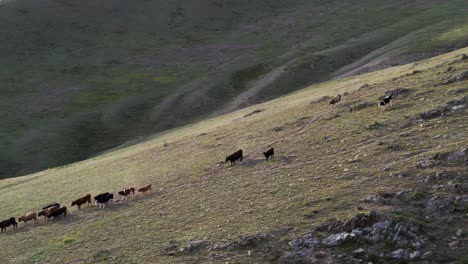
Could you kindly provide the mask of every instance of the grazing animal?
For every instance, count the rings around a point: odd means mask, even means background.
[[[141,193],[145,193],[151,190],[152,188],[152,184],[149,184],[145,186],[138,189],[138,192]]]
[[[108,195],[111,193],[105,192],[107,193],[102,193],[94,197],[96,207],[97,205],[98,207],[98,200],[103,197]]]
[[[273,158],[274,156],[274,148],[270,148],[268,151],[264,152],[263,153],[266,158],[267,162],[270,156]]]
[[[77,205],[78,209],[81,209],[81,205],[86,204],[84,203],[88,203],[88,207],[90,203],[91,205],[91,194],[88,194],[76,200],[71,203],[71,206]]]
[[[236,160],[240,160],[241,163],[243,160],[243,153],[242,148],[234,153],[226,157],[226,158],[225,162],[229,161],[231,162],[231,166],[234,165],[236,165]]]
[[[122,190],[124,191],[120,191],[117,193],[121,196],[121,200],[126,199],[124,200],[128,199],[129,194],[130,195],[132,195],[132,198],[135,194],[135,188],[132,187],[130,188]]]
[[[109,202],[113,202],[114,197],[112,193],[108,193],[103,196],[97,198],[96,202],[99,208],[105,208],[105,205],[109,203]]]
[[[383,99],[378,102],[378,106],[384,109],[384,111],[387,107],[392,105],[392,95],[388,95],[383,98]]]
[[[13,217],[10,218],[1,222],[0,223],[0,228],[1,228],[0,232],[6,231],[6,228],[12,225],[13,225],[13,229],[17,228],[17,224],[18,225],[15,218]]]
[[[38,216],[44,216],[44,221],[48,218],[49,214],[56,209],[58,209],[60,206],[57,204],[55,204],[51,206],[38,212]]]
[[[332,99],[331,100],[329,103],[329,105],[333,106],[333,107],[341,101],[341,94],[339,94]]]
[[[49,218],[53,217],[53,221],[55,221],[55,219],[59,216],[63,214],[65,217],[67,214],[67,207],[64,206],[56,209],[55,209],[51,212],[50,213],[47,217]]]
[[[28,221],[33,220],[35,224],[37,220],[37,213],[38,212],[34,211],[32,212],[31,212],[18,218],[18,222],[22,222],[21,221],[25,222],[26,225]]]
[[[43,210],[47,209],[51,207],[60,207],[60,204],[58,203],[53,203],[51,204],[50,204],[42,208]]]

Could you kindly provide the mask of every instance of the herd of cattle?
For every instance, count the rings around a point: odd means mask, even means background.
[[[17,218],[20,223],[22,221],[26,223],[31,220],[37,222],[37,217],[43,216],[45,220],[52,218],[54,222],[62,213],[65,217],[67,214],[67,206],[60,207],[59,203],[53,203],[42,208],[38,213],[34,211]],[[95,205],[101,208],[105,208],[106,205],[110,203],[114,203],[114,194],[106,192],[98,195],[94,197]],[[225,163],[226,162],[230,161],[231,165],[236,165],[236,160],[243,161],[243,152],[241,149],[226,157]],[[76,200],[71,203],[71,206],[77,206],[80,211],[82,205],[87,203],[91,205],[91,194],[88,194]],[[1,233],[9,226],[13,226],[13,229],[17,228],[18,224],[15,218],[13,217],[0,222]],[[121,198],[121,200],[127,200],[129,196],[133,197],[135,194],[135,188],[129,188],[118,192],[118,194]],[[391,104],[392,94],[387,94],[378,101],[378,106],[386,108]],[[341,101],[341,94],[339,94],[329,101],[329,105],[333,107]],[[263,154],[268,162],[270,157],[274,157],[274,148],[271,148],[263,153]],[[151,183],[138,189],[138,193],[146,193],[152,189]]]
[[[54,222],[60,215],[66,216],[68,211],[66,206],[61,207],[59,203],[53,203],[44,207],[38,212],[34,211],[19,217],[17,222],[14,216],[8,219],[0,222],[0,232],[6,231],[6,227],[12,226],[14,230],[18,227],[18,223],[19,222],[23,221],[26,225],[28,221],[32,221],[36,223],[38,217],[44,216],[44,221],[46,221],[52,217]],[[143,194],[147,193],[152,190],[152,184],[148,184],[136,190],[134,187],[117,192],[120,197],[120,200],[127,200],[129,196],[132,198],[136,195],[136,192]],[[100,208],[104,208],[108,204],[115,203],[114,196],[112,193],[105,192],[107,193],[102,193],[94,197],[95,205]],[[77,199],[71,203],[71,206],[77,206],[80,211],[82,205],[86,204],[91,205],[91,194],[88,194],[78,199]]]

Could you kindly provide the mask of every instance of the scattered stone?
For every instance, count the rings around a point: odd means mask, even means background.
[[[392,255],[392,258],[399,260],[405,260],[409,259],[409,254],[406,250],[402,249],[398,249],[394,251],[393,251],[391,255]]]
[[[359,214],[346,221],[343,225],[342,230],[347,231],[345,232],[350,232],[355,229],[363,227],[367,227],[372,225],[377,222],[378,222],[379,218],[376,212],[372,211],[369,215],[363,214]]]
[[[447,159],[447,160],[452,161],[457,161],[465,159],[467,150],[465,147],[465,149],[457,151],[452,152],[448,154]]]
[[[416,168],[424,169],[431,168],[432,168],[440,164],[440,161],[438,161],[428,157],[426,157],[426,158],[417,162],[416,163]]]
[[[460,242],[462,241],[458,240],[455,240],[453,241],[448,244],[450,248],[454,248],[459,246],[461,244]]]
[[[461,237],[463,233],[462,229],[458,229],[456,233],[456,235],[457,237]]]
[[[457,111],[461,111],[461,110],[465,109],[465,105],[463,104],[461,105],[453,106],[452,109],[452,111],[457,112]]]
[[[319,241],[318,240],[313,234],[311,231],[310,233],[308,233],[301,238],[296,239],[291,241],[288,243],[292,250],[298,251],[305,248],[309,248],[311,249],[316,245],[317,245]]]
[[[412,253],[410,253],[410,260],[414,260],[419,259],[421,254],[420,253],[419,251],[415,251]]]
[[[360,248],[354,251],[353,252],[353,256],[359,258],[361,258],[365,256],[366,254],[366,250],[362,248]]]
[[[195,241],[189,242],[190,243],[186,246],[179,249],[179,252],[185,254],[189,254],[199,250],[208,245],[208,241],[204,240],[199,240]]]
[[[433,211],[444,212],[452,210],[454,207],[455,202],[456,198],[454,197],[450,197],[440,198],[436,196],[429,199],[426,204],[427,209]]]
[[[459,100],[453,100],[446,103],[434,109],[421,113],[416,117],[412,117],[413,120],[417,120],[419,118],[423,120],[426,120],[435,118],[449,114],[452,112],[454,112],[453,107],[456,107],[456,111],[460,111],[462,109],[458,109],[460,105],[463,105],[463,108],[465,108],[464,104],[468,103],[468,96],[466,96]]]
[[[460,73],[451,77],[440,82],[439,85],[445,85],[454,83],[463,81],[468,79],[468,69],[467,71],[463,71]]]
[[[456,95],[461,94],[467,92],[468,92],[468,87],[464,87],[466,88],[460,88],[448,91],[447,94],[450,95]]]
[[[327,237],[328,238],[323,239],[321,243],[328,246],[336,246],[341,244],[347,241],[354,240],[356,239],[356,235],[351,233],[343,232],[342,233],[334,234]]]
[[[432,252],[430,251],[428,251],[426,252],[422,255],[423,260],[424,259],[428,259],[432,254]]]

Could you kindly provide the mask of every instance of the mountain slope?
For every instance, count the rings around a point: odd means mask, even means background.
[[[399,222],[408,221],[420,224],[425,238],[417,248],[422,253],[431,251],[430,261],[437,263],[466,261],[466,245],[462,237],[453,247],[446,244],[459,228],[466,233],[466,197],[458,198],[466,192],[466,149],[468,145],[466,112],[468,64],[467,59],[468,47],[429,60],[376,72],[318,84],[277,99],[225,115],[163,133],[141,143],[107,153],[88,160],[22,177],[0,180],[0,219],[17,216],[54,201],[67,205],[76,198],[88,193],[93,194],[152,183],[155,193],[110,206],[104,210],[91,207],[78,211],[72,207],[68,216],[57,221],[32,225],[2,234],[0,241],[0,259],[18,263],[87,263],[91,262],[114,263],[218,263],[275,262],[281,260],[293,247],[295,239],[331,218],[346,219],[358,213],[374,210]],[[369,248],[373,245],[350,242],[340,246],[332,246],[308,254],[305,258],[347,263],[339,260],[339,255],[348,254],[359,247]],[[366,261],[392,260],[392,252],[402,247],[414,251],[413,246],[389,241]],[[392,197],[401,192],[410,200],[402,204],[372,202],[361,203],[369,195]],[[388,91],[397,90],[400,94],[395,96],[394,105],[385,111],[377,108],[376,101]],[[222,162],[225,156],[240,148],[245,152],[244,163],[232,167]],[[447,212],[431,207],[444,199],[458,199],[453,210]],[[342,103],[335,108],[329,107],[324,96],[333,96],[339,93],[344,94]],[[276,148],[276,157],[270,162],[265,162],[261,153],[270,145]],[[437,173],[438,177],[436,182],[423,180]],[[254,237],[254,242],[240,243],[248,236]],[[262,237],[270,239],[272,244],[262,244]]]
[[[138,0],[130,2],[121,0],[103,1],[10,0],[0,2],[0,55],[2,62],[0,69],[1,113],[2,125],[0,129],[0,177],[11,177],[84,159],[135,138],[182,125],[201,119],[274,98],[313,83],[390,66],[420,59],[460,47],[466,46],[466,1],[382,1],[377,4],[373,1],[346,2],[340,1],[279,0],[247,1],[243,0],[229,1],[206,0],[198,1],[152,1]]]

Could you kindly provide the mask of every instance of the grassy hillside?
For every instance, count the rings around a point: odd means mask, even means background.
[[[0,109],[2,124],[0,128],[0,177],[12,177],[84,159],[137,137],[172,128],[215,115],[274,98],[313,83],[373,70],[420,59],[449,50],[467,45],[466,0],[445,1],[360,1],[356,3],[337,1],[283,0],[247,1],[243,0],[159,1],[136,0],[131,2],[120,0],[89,1],[12,0],[0,2],[0,56],[2,60],[0,67]]]
[[[72,208],[69,216],[58,221],[20,227],[17,231],[9,230],[0,236],[0,260],[13,263],[259,263],[276,262],[278,251],[269,251],[261,246],[230,250],[216,249],[215,245],[259,233],[274,234],[280,250],[288,250],[288,242],[330,218],[345,219],[358,213],[373,210],[420,223],[430,239],[421,250],[432,250],[431,260],[438,263],[460,263],[466,257],[464,244],[450,248],[446,242],[460,227],[466,235],[466,211],[455,211],[435,218],[424,209],[425,200],[431,197],[452,197],[454,191],[448,183],[433,185],[416,181],[422,176],[428,176],[440,171],[461,177],[461,194],[466,193],[466,160],[447,162],[440,158],[468,147],[466,110],[468,62],[466,58],[468,47],[430,60],[376,72],[314,85],[281,98],[160,134],[135,145],[110,152],[88,160],[22,177],[0,180],[0,219],[21,215],[56,200],[68,206],[73,199],[88,193],[93,194],[152,183],[155,189],[154,193],[110,206],[104,210],[91,207],[78,211]],[[360,202],[365,196],[396,192],[409,191],[412,200],[404,205],[369,203]],[[408,89],[407,93],[395,97],[394,106],[385,111],[376,108],[376,100],[386,92],[398,88]],[[232,167],[222,162],[225,156],[241,147],[247,156],[242,164]],[[320,98],[344,93],[343,102],[336,108],[328,107],[327,101]],[[424,170],[414,165],[425,158],[441,160],[434,166]],[[276,149],[276,157],[270,162],[265,162],[261,153],[271,145]],[[185,253],[179,250],[192,241],[201,241],[204,246]],[[338,255],[357,248],[348,245],[334,249]],[[466,100],[455,103],[457,110],[449,103],[445,110],[432,111],[452,100]],[[397,245],[390,243],[383,248],[385,255],[396,249]]]

